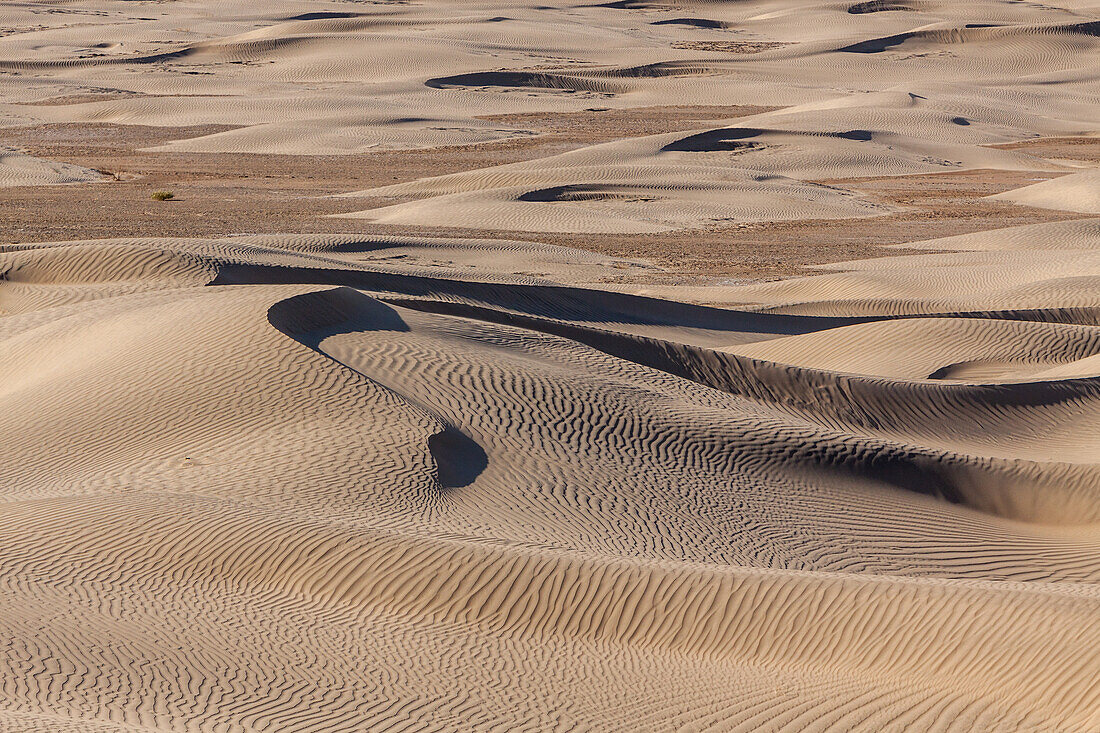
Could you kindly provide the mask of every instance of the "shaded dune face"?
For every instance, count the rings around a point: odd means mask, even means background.
[[[1086,365],[1098,349],[1095,325],[1023,322],[1009,313],[908,318],[808,315],[718,309],[482,273],[425,271],[410,240],[395,242],[407,256],[372,266],[357,257],[386,251],[385,241],[319,236],[67,243],[6,249],[0,303],[17,306],[0,319],[5,495],[0,576],[11,593],[2,622],[13,643],[0,656],[0,677],[11,704],[0,716],[12,730],[94,718],[100,729],[388,729],[404,719],[440,728],[551,727],[565,719],[582,728],[670,727],[700,720],[752,721],[778,714],[777,729],[800,729],[823,710],[841,727],[888,729],[896,723],[1087,730],[1096,720],[1097,574],[1097,372]],[[984,333],[991,354],[1041,349],[1072,375],[1005,379],[954,366],[932,379],[892,376],[881,358],[828,370],[829,343],[872,343],[891,328],[944,345],[939,360],[953,359],[952,328]],[[634,691],[658,682],[655,698],[639,707]],[[188,679],[186,697],[153,692]],[[509,264],[540,253],[512,250]],[[441,246],[425,239],[426,258]]]

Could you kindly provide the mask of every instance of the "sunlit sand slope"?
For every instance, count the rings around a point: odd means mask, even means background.
[[[448,729],[1091,730],[1100,725],[1098,551],[1100,384],[1094,323],[1021,321],[1012,311],[894,320],[722,310],[493,274],[488,265],[473,279],[456,243],[319,236],[81,242],[5,248],[0,289],[0,361],[4,545],[0,552],[2,725],[9,730],[273,730]],[[550,259],[564,272],[602,265],[589,254],[515,244],[499,248],[505,268]],[[1075,364],[1070,374],[1034,377],[1036,370]],[[902,344],[891,361],[880,347],[886,339]]]

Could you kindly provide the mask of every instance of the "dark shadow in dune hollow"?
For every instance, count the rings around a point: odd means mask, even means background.
[[[668,144],[661,148],[661,152],[712,152],[759,147],[759,144],[740,142],[763,135],[764,131],[756,128],[726,128],[712,130],[691,135]]]
[[[664,25],[684,25],[699,28],[715,30],[720,30],[728,28],[732,25],[726,22],[700,18],[676,18],[652,22],[651,25],[661,26]]]
[[[404,296],[465,301],[534,316],[583,323],[670,326],[728,332],[749,332],[780,335],[792,335],[878,320],[882,317],[843,317],[776,314],[741,311],[671,301],[645,296],[559,285],[527,285],[465,281],[388,272],[361,270],[225,263],[209,286],[263,284],[329,285],[385,293],[387,298]],[[358,298],[379,302],[358,292]],[[293,310],[292,306],[285,306],[276,313]],[[272,325],[287,333],[281,326],[273,321]]]
[[[324,339],[337,334],[365,331],[384,331],[407,332],[409,328],[393,308],[352,288],[340,287],[334,289],[308,293],[292,297],[274,304],[268,309],[268,321],[279,331],[314,350],[319,350],[319,345]]]
[[[482,446],[454,427],[448,426],[441,432],[434,434],[428,438],[428,446],[437,468],[437,479],[442,486],[449,489],[465,487],[473,483],[488,465],[488,457]]]

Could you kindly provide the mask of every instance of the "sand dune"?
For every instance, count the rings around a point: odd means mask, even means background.
[[[654,231],[663,228],[691,228],[722,221],[773,221],[871,216],[891,212],[891,207],[867,201],[851,190],[806,181],[855,175],[924,173],[941,170],[946,156],[956,159],[949,164],[955,168],[1047,169],[1066,170],[1063,166],[1012,151],[950,144],[867,130],[797,131],[754,128],[752,116],[735,126],[616,141],[541,159],[367,190],[353,195],[369,197],[415,197],[423,200],[363,212],[352,215],[383,222],[471,228],[537,231]]]
[[[108,199],[70,219],[64,198],[34,207],[59,233],[41,242],[15,228],[0,246],[0,589],[0,730],[21,731],[1016,731],[1100,731],[1100,228],[1095,138],[1100,134],[1100,10],[1094,2],[701,0],[538,3],[481,1],[132,3],[25,1],[0,10],[0,131],[34,130],[0,155],[4,191],[138,191],[126,204],[166,227],[155,235],[94,239],[77,225],[125,199]],[[759,232],[796,240],[814,226],[838,243],[798,277],[687,278],[676,267],[686,240],[707,234],[715,262]],[[245,216],[218,230],[205,217],[266,187],[289,228],[265,228]],[[136,140],[124,172],[88,161],[105,129]],[[151,202],[149,184],[183,169],[175,202]],[[847,228],[904,249],[852,254]],[[666,246],[654,262],[638,254],[634,240]],[[314,191],[313,165],[342,181]],[[333,207],[293,219],[306,199]]]
[[[823,717],[830,727],[1046,727],[1084,730],[1096,723],[1096,598],[1097,371],[1035,378],[1045,366],[1083,364],[1100,350],[1097,327],[989,318],[906,319],[871,322],[719,310],[511,278],[459,262],[430,268],[455,243],[356,241],[347,237],[253,237],[224,240],[143,240],[8,247],[1,291],[6,448],[5,581],[13,592],[3,621],[15,638],[29,638],[31,619],[67,608],[34,647],[8,648],[0,672],[12,701],[9,728],[89,716],[127,726],[363,727],[432,718],[442,728],[570,721],[581,727],[670,727],[704,720],[798,728]],[[503,270],[568,252],[509,245]],[[629,691],[657,681],[662,692],[641,711]],[[190,680],[186,697],[158,698],[166,678]],[[465,669],[467,654],[497,660],[483,673]],[[977,362],[1007,364],[1005,374],[981,374]],[[373,688],[400,668],[400,683]]]
[[[723,301],[767,312],[851,317],[963,315],[1094,326],[1100,324],[1100,263],[1097,246],[1097,220],[1082,220],[991,231],[903,245],[919,249],[959,251],[878,258],[819,266],[826,274],[723,289]],[[964,341],[971,342],[977,334],[959,334]]]
[[[366,191],[356,195],[380,197],[437,193],[433,198],[345,215],[383,222],[471,228],[555,232],[648,232],[699,226],[725,221],[772,221],[811,218],[850,218],[888,212],[888,207],[861,199],[849,192],[767,173],[735,170],[716,174],[713,169],[675,163],[653,166],[632,165],[624,153],[622,163],[609,165],[583,165],[552,167],[555,161],[543,159],[533,164],[514,164],[506,170],[494,169]]]
[[[906,249],[950,250],[955,251],[976,251],[1065,249],[1088,251],[1100,248],[1100,219],[1085,219],[1062,222],[1047,223],[981,232],[905,244]]]
[[[368,123],[361,115],[350,115],[343,120],[334,117],[320,127],[315,120],[305,119],[295,123],[282,122],[255,125],[185,140],[171,142],[150,150],[168,152],[223,153],[246,153],[262,150],[267,153],[292,155],[307,149],[314,153],[337,154],[412,148],[428,148],[440,145],[466,145],[527,136],[527,132],[473,120],[410,117],[379,115]]]
[[[732,348],[735,353],[832,371],[855,372],[901,379],[960,379],[971,381],[1032,379],[1055,365],[1068,369],[1074,362],[1090,360],[1100,348],[1100,332],[1094,326],[1008,320],[968,319],[925,319],[915,318],[854,325],[832,331],[790,337]]]
[[[1089,170],[997,195],[991,198],[1032,206],[1095,214],[1100,213],[1100,170]]]
[[[0,149],[0,186],[51,185],[69,183],[98,181],[104,177],[101,173],[79,166],[40,159],[11,150]]]

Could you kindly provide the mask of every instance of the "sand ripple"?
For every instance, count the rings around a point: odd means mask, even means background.
[[[1092,729],[1100,722],[1097,522],[1100,382],[1096,325],[1023,321],[1012,314],[926,318],[808,315],[717,309],[491,275],[471,279],[454,242],[382,241],[320,236],[85,242],[7,248],[2,254],[0,374],[5,474],[0,586],[5,590],[2,727],[13,730],[649,729],[920,730]],[[403,260],[363,260],[388,248],[455,256],[454,273]],[[509,266],[548,250],[504,244]]]

